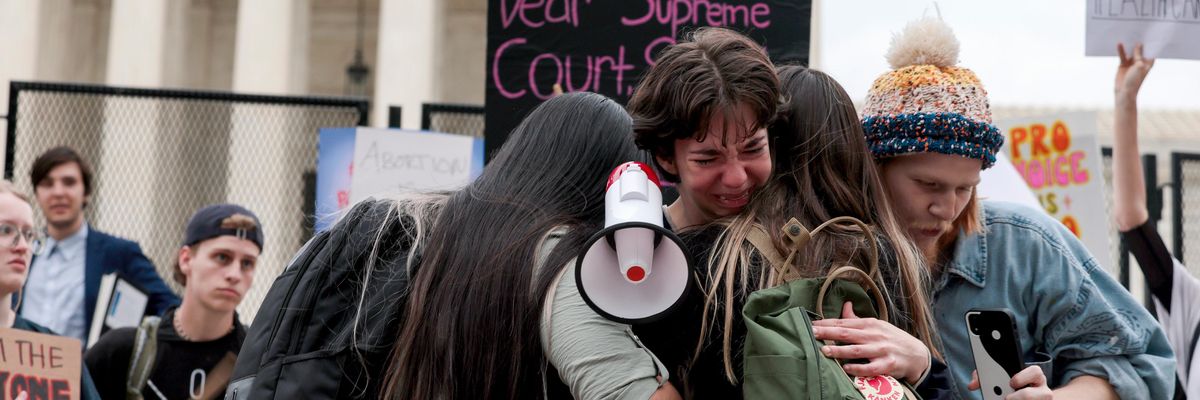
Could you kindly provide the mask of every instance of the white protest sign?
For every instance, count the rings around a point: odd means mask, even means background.
[[[1021,204],[1039,210],[1043,210],[1037,196],[1030,190],[1023,177],[1016,169],[1004,153],[996,153],[996,163],[990,168],[981,172],[980,183],[976,188],[979,197],[986,200],[1002,201]]]
[[[350,204],[355,203],[368,197],[407,192],[457,189],[469,183],[472,177],[473,159],[477,139],[467,136],[427,132],[361,128],[356,131],[350,191]]]
[[[1103,172],[1101,164],[1102,157],[1096,137],[1098,131],[1095,113],[1069,113],[1053,116],[1015,119],[998,122],[997,125],[1006,136],[1002,151],[1011,161],[1018,173],[1037,197],[1041,205],[1049,215],[1060,221],[1081,240],[1100,265],[1110,271],[1114,271],[1109,242],[1109,218],[1106,205]]]
[[[1200,59],[1200,0],[1087,0],[1086,56],[1117,56],[1116,43],[1125,43],[1127,54],[1131,54],[1136,43],[1143,43],[1146,58],[1159,58]]]

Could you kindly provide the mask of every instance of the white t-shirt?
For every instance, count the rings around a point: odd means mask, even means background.
[[[1163,327],[1171,347],[1176,350],[1177,375],[1189,398],[1200,398],[1200,375],[1195,379],[1189,379],[1194,371],[1200,373],[1200,359],[1192,346],[1194,336],[1200,324],[1200,283],[1178,260],[1174,260],[1174,266],[1171,299],[1172,311],[1168,311],[1157,298],[1153,300],[1160,323]]]

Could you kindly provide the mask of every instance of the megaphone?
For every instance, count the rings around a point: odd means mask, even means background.
[[[673,233],[663,227],[662,196],[657,176],[647,165],[637,162],[628,162],[614,169],[609,178],[605,198],[605,227],[586,242],[583,255],[576,260],[576,281],[579,292],[587,304],[600,315],[611,320],[628,324],[646,323],[661,318],[683,303],[691,278],[691,262],[680,239]]]

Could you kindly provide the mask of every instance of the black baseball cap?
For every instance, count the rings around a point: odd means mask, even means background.
[[[183,246],[190,246],[205,240],[226,235],[250,241],[257,245],[261,251],[263,247],[263,236],[261,224],[257,216],[249,210],[241,206],[233,204],[217,204],[204,207],[197,211],[191,218],[187,225]]]

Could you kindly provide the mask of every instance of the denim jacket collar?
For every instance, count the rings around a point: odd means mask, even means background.
[[[946,267],[946,272],[957,275],[968,282],[981,288],[985,286],[988,266],[987,242],[984,233],[976,233],[964,236],[960,230],[959,237],[956,241],[953,259]]]

